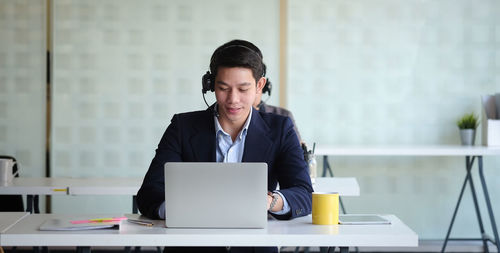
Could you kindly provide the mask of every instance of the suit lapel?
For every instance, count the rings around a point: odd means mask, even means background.
[[[213,113],[212,115],[210,107],[206,112],[206,116],[199,120],[192,126],[195,130],[193,135],[190,140],[193,156],[197,162],[216,162],[216,155],[215,150],[216,146],[215,139],[215,131]]]
[[[242,162],[264,162],[269,160],[268,157],[270,153],[273,143],[270,137],[268,136],[269,128],[260,115],[257,110],[252,110],[252,118],[248,130],[245,142],[244,154],[243,155]]]

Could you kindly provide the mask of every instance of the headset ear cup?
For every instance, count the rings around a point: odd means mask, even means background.
[[[272,84],[270,80],[268,79],[270,78],[266,78],[266,83],[262,90],[262,94],[266,93],[267,92],[269,96],[271,96]]]
[[[214,92],[215,90],[215,76],[211,74],[210,74],[209,78],[210,82],[210,91]]]
[[[208,71],[203,75],[202,80],[202,93],[204,94],[208,91],[214,91],[214,88],[212,74]]]

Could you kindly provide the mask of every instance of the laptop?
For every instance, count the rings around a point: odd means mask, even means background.
[[[167,228],[266,228],[267,224],[267,163],[172,163],[168,161],[165,165],[165,222]]]

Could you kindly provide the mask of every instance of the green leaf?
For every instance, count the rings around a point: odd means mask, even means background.
[[[459,128],[460,129],[476,129],[479,124],[478,117],[473,113],[469,113],[471,114],[466,114],[457,121],[457,125]]]

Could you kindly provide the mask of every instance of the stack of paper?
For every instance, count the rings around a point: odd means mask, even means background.
[[[95,218],[79,220],[63,219],[50,219],[46,221],[41,225],[39,229],[43,231],[48,231],[46,230],[55,231],[53,230],[59,231],[82,230],[96,229],[111,228],[118,228],[121,220],[126,220],[126,217],[113,217],[111,218]]]

